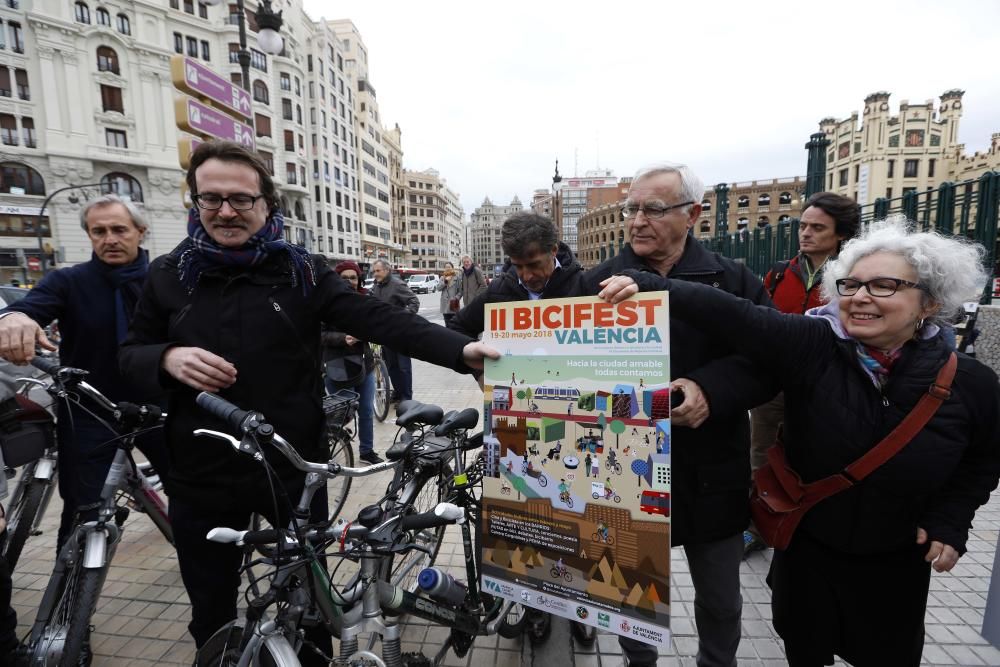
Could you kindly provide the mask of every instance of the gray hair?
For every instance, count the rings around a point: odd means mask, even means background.
[[[392,268],[388,261],[384,259],[379,258],[372,262],[372,269],[376,266],[380,265],[387,271],[391,273],[392,272]]]
[[[662,162],[643,167],[636,172],[632,180],[632,187],[640,180],[645,178],[662,174],[677,173],[680,179],[680,196],[683,201],[691,201],[700,206],[705,197],[705,189],[702,181],[689,166],[680,163]],[[690,207],[684,207],[684,212],[688,211]]]
[[[916,271],[919,283],[926,286],[925,301],[936,303],[941,309],[929,319],[939,324],[948,322],[963,310],[963,302],[979,300],[989,278],[983,266],[985,249],[980,245],[958,237],[945,237],[935,232],[913,232],[911,223],[902,214],[869,223],[857,237],[847,242],[836,259],[829,261],[823,276],[823,296],[831,300],[840,298],[836,290],[835,281],[847,276],[858,261],[867,256],[880,252],[894,253],[903,257]]]
[[[81,226],[84,231],[88,231],[87,224],[87,216],[92,209],[118,204],[124,206],[136,227],[141,231],[147,231],[148,225],[144,216],[135,204],[129,200],[123,199],[117,195],[113,194],[106,194],[87,203],[80,212],[80,220]]]

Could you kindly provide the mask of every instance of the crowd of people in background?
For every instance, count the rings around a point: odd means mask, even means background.
[[[146,441],[144,450],[165,482],[181,574],[192,605],[190,632],[199,647],[237,614],[240,550],[204,539],[212,527],[245,528],[253,511],[276,523],[262,470],[251,461],[191,434],[197,428],[222,428],[194,404],[199,391],[215,392],[242,407],[266,406],[270,422],[309,460],[327,454],[321,394],[349,386],[360,394],[358,446],[362,461],[380,463],[373,432],[373,344],[381,344],[397,401],[413,398],[412,356],[471,375],[500,354],[479,342],[488,303],[584,296],[620,301],[642,290],[670,289],[671,390],[683,398],[671,411],[672,543],[684,549],[693,586],[698,667],[732,667],[743,631],[740,563],[748,553],[766,546],[750,520],[751,475],[779,436],[791,469],[807,483],[838,472],[870,450],[907,416],[955,351],[951,321],[985,286],[981,247],[913,229],[899,219],[872,223],[862,230],[855,201],[824,192],[807,200],[799,228],[799,252],[757,279],[745,265],[708,251],[690,232],[700,216],[705,186],[689,166],[667,162],[637,172],[621,207],[629,238],[618,254],[590,270],[583,269],[549,217],[519,212],[504,223],[500,240],[508,261],[491,281],[469,256],[443,267],[437,288],[444,328],[419,317],[420,302],[383,258],[371,263],[374,285],[366,292],[362,267],[350,260],[335,265],[285,241],[276,186],[260,156],[230,142],[201,143],[191,156],[186,182],[192,195],[185,240],[167,255],[150,260],[140,246],[147,226],[132,204],[110,195],[88,203],[80,219],[95,252],[90,262],[52,272],[23,299],[0,312],[0,357],[25,364],[38,348],[54,349],[43,328],[58,319],[62,332],[61,361],[90,371],[95,384],[110,397],[162,401],[169,415],[161,439]],[[959,353],[955,380],[938,411],[903,450],[869,476],[812,508],[786,548],[775,553],[769,574],[774,622],[792,667],[832,664],[835,655],[858,665],[919,665],[930,572],[951,570],[965,550],[970,524],[1000,478],[1000,389],[995,372]],[[60,415],[60,490],[65,502],[61,538],[80,507],[92,503],[111,461],[87,455],[101,436],[83,414]],[[657,650],[624,636],[619,640],[630,666],[656,665]],[[273,460],[284,496],[298,497],[304,478],[282,459]],[[320,628],[308,631],[309,642],[329,653],[332,639]],[[327,513],[321,494],[311,512],[317,520]],[[0,616],[0,636],[11,623]]]

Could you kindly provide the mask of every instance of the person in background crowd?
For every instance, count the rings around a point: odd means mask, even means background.
[[[813,195],[808,199],[801,216],[798,235],[800,252],[793,258],[776,263],[765,276],[764,283],[777,309],[782,312],[800,314],[825,303],[821,293],[823,269],[829,259],[835,257],[843,243],[856,234],[860,220],[860,209],[853,199],[833,193],[821,192]],[[751,467],[754,472],[766,462],[768,449],[774,444],[784,413],[784,396],[780,393],[770,401],[754,409],[751,414]],[[744,535],[744,557],[767,546],[751,521]]]
[[[459,302],[461,298],[461,279],[451,262],[445,262],[445,266],[436,290],[441,292],[440,297],[440,310],[446,327],[460,308]]]
[[[480,268],[474,264],[470,256],[466,255],[462,257],[462,265],[463,269],[460,278],[461,293],[462,299],[462,306],[468,306],[476,297],[485,292],[488,286],[488,282]]]
[[[415,315],[419,309],[419,301],[417,297],[402,280],[393,274],[390,265],[384,259],[378,259],[371,265],[375,281],[372,292],[376,299],[406,310]],[[383,345],[383,357],[386,363],[393,389],[391,400],[396,401],[411,400],[413,396],[412,383],[412,363],[410,357]]]
[[[324,352],[323,359],[326,372],[325,382],[327,391],[331,394],[342,388],[349,388],[358,393],[359,397],[357,420],[360,459],[370,464],[376,464],[384,461],[374,450],[374,405],[375,383],[372,352],[368,343],[324,325],[321,340]],[[354,261],[342,261],[333,268],[351,288],[362,294],[367,294],[360,281],[361,269]]]
[[[48,350],[56,350],[42,328],[57,320],[62,334],[59,349],[60,363],[89,371],[87,381],[113,401],[156,402],[162,399],[163,390],[157,389],[144,393],[120,373],[117,359],[119,344],[123,341],[149,267],[148,255],[141,245],[148,227],[142,213],[133,203],[110,193],[90,201],[80,212],[80,223],[93,247],[90,261],[49,273],[27,296],[0,311],[0,357],[19,365],[34,358],[36,345]],[[112,447],[99,447],[115,435],[83,408],[60,400],[57,415],[57,438],[59,454],[59,489],[63,504],[57,543],[61,546],[72,528],[79,507],[97,503],[116,450]],[[164,480],[169,474],[169,460],[160,430],[139,437],[136,444]]]
[[[749,520],[750,448],[747,410],[773,397],[778,388],[748,360],[714,344],[711,335],[718,322],[709,327],[695,325],[671,312],[670,324],[672,391],[682,391],[684,402],[671,410],[672,444],[672,544],[684,546],[694,587],[694,614],[699,644],[696,662],[699,667],[733,667],[740,639],[742,605],[739,571],[743,550],[743,532]],[[669,276],[675,280],[703,283],[762,304],[771,305],[762,283],[743,265],[706,250],[690,233],[700,214],[705,191],[701,181],[687,165],[664,163],[637,172],[622,210],[630,240],[620,253],[583,275],[587,294],[599,294],[603,280],[631,269],[656,277]],[[631,665],[650,666],[657,664],[657,648],[626,637],[618,639]]]
[[[785,390],[786,410],[783,439],[788,465],[806,484],[839,473],[867,453],[910,414],[954,351],[940,329],[967,301],[981,295],[988,276],[982,265],[984,249],[963,239],[910,231],[904,218],[875,222],[844,246],[837,259],[827,263],[822,290],[829,303],[802,316],[782,314],[714,290],[669,279],[646,283],[645,277],[631,271],[608,281],[602,295],[614,302],[635,292],[631,279],[648,289],[669,289],[671,313],[713,332],[712,343],[751,354],[778,379]],[[774,627],[784,641],[789,667],[832,665],[836,655],[852,665],[915,667],[920,664],[931,570],[949,572],[964,552],[976,509],[988,501],[1000,478],[1000,388],[996,372],[960,353],[953,383],[931,418],[899,452],[853,486],[821,500],[805,514],[786,550],[775,551],[769,575]]]
[[[119,359],[125,377],[169,394],[166,436],[175,465],[168,479],[169,510],[182,578],[191,602],[190,631],[198,648],[236,616],[242,552],[238,546],[207,541],[206,532],[217,526],[245,530],[254,511],[264,515],[272,525],[287,524],[289,499],[299,498],[305,477],[282,456],[270,456],[268,469],[210,438],[192,435],[199,428],[228,431],[227,425],[195,404],[200,391],[213,392],[245,409],[259,409],[306,460],[324,460],[327,453],[321,379],[316,372],[322,323],[330,324],[358,339],[381,343],[430,362],[468,373],[470,365],[481,368],[484,356],[499,357],[496,351],[399,308],[360,294],[330,269],[324,258],[284,241],[283,218],[269,167],[258,154],[229,141],[211,141],[200,144],[191,157],[186,180],[195,205],[188,212],[187,237],[170,253],[154,260]],[[329,656],[333,641],[321,627],[305,631],[308,642],[299,658],[305,663],[328,664],[308,646],[315,645]],[[311,514],[314,521],[327,518],[326,495],[318,493]],[[276,514],[271,492],[278,496]]]

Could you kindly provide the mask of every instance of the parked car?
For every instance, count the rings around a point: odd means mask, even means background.
[[[370,292],[375,284],[375,278],[369,278],[364,281],[363,287],[366,292]]]
[[[439,281],[438,277],[433,274],[413,274],[409,279],[407,283],[408,287],[415,293],[429,293],[435,291],[438,285]]]

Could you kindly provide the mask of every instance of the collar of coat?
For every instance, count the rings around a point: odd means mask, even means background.
[[[689,233],[685,241],[685,248],[679,260],[668,273],[668,277],[673,277],[691,275],[710,275],[724,272],[725,268],[719,259],[717,254],[709,251]],[[625,244],[620,255],[625,265],[640,267],[648,271],[657,272],[648,265],[644,258],[636,255],[630,244]]]

